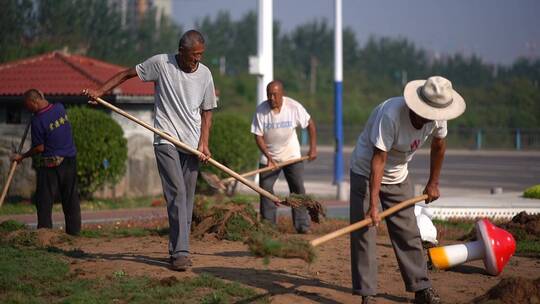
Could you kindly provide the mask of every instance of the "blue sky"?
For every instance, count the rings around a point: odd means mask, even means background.
[[[459,52],[468,55],[474,53],[483,58],[485,62],[509,64],[520,56],[540,58],[540,0],[451,0],[447,1],[437,0],[343,0],[343,25],[352,28],[362,45],[371,35],[390,37],[405,37],[424,49],[442,54],[452,54]],[[208,15],[214,16],[219,10],[229,11],[233,19],[238,19],[250,10],[257,10],[257,0],[173,0],[174,19],[186,27],[192,28],[196,20]],[[315,20],[327,19],[328,23],[333,24],[333,0],[274,0],[274,19],[280,22],[284,30],[288,31],[300,24]]]

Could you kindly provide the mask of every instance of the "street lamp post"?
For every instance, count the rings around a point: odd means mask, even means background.
[[[334,182],[337,187],[337,200],[346,200],[346,196],[343,179],[343,131],[342,108],[342,80],[343,76],[342,43],[342,0],[335,0],[335,15],[334,38],[334,114],[335,146],[334,169]]]

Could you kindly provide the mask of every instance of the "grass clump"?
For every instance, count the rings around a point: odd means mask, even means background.
[[[257,215],[251,203],[242,203],[230,201],[224,203],[220,203],[198,200],[194,208],[194,227],[191,234],[196,237],[201,237],[206,234],[213,233],[219,239],[225,239],[235,241],[243,240],[248,245],[250,252],[257,256],[265,258],[265,263],[268,263],[270,257],[294,258],[299,258],[304,260],[309,263],[313,262],[315,258],[315,252],[311,245],[303,239],[290,237],[286,238],[280,238],[282,234],[274,227],[257,219]]]
[[[201,200],[196,202],[193,219],[194,221],[194,226],[192,234],[195,237],[201,237],[205,234],[214,233],[218,239],[226,239],[234,241],[242,240],[254,229],[256,229],[259,224],[257,219],[257,215],[253,207],[250,203],[241,203],[231,201],[219,204]]]
[[[526,189],[523,194],[523,196],[527,198],[540,199],[540,184],[539,184]]]
[[[309,214],[312,221],[316,223],[320,223],[321,217],[325,217],[325,212],[324,208],[321,203],[312,198],[310,195],[300,194],[292,194],[281,203],[292,208],[306,208]]]
[[[3,233],[16,231],[18,230],[25,229],[25,224],[14,220],[7,220],[1,223],[0,224],[0,232],[5,232]]]
[[[248,246],[250,251],[255,255],[264,258],[266,264],[269,263],[269,257],[294,258],[298,258],[310,263],[314,261],[316,256],[314,248],[310,245],[308,241],[298,238],[289,237],[289,238],[273,238],[271,234],[258,231],[251,234],[251,235],[245,242]]]

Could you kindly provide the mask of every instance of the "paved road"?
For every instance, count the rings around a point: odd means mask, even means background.
[[[449,150],[446,155],[441,178],[441,187],[481,191],[488,191],[493,187],[503,187],[504,191],[519,191],[536,184],[540,184],[540,151],[479,151]],[[333,151],[331,147],[320,147],[318,159],[314,162],[306,164],[305,170],[306,180],[312,181],[329,182],[333,181]],[[426,183],[429,173],[429,152],[421,149],[415,156],[409,167],[410,174],[415,183]],[[348,182],[349,162],[352,148],[346,148],[344,153],[345,163],[345,178]]]

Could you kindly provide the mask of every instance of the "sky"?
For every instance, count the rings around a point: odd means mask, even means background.
[[[363,45],[370,36],[383,37],[402,37],[412,41],[419,47],[437,54],[450,54],[461,53],[466,55],[477,54],[487,63],[510,64],[519,57],[540,58],[540,0],[534,0],[394,0],[343,0],[343,26],[351,28],[356,34],[358,42]],[[237,20],[249,11],[257,11],[257,0],[173,0],[173,19],[186,28],[192,28],[197,20],[209,15],[213,16],[221,10],[228,11],[233,19]],[[311,21],[326,19],[332,26],[334,21],[334,0],[273,0],[274,20],[279,21],[284,31],[288,32],[297,26]]]

